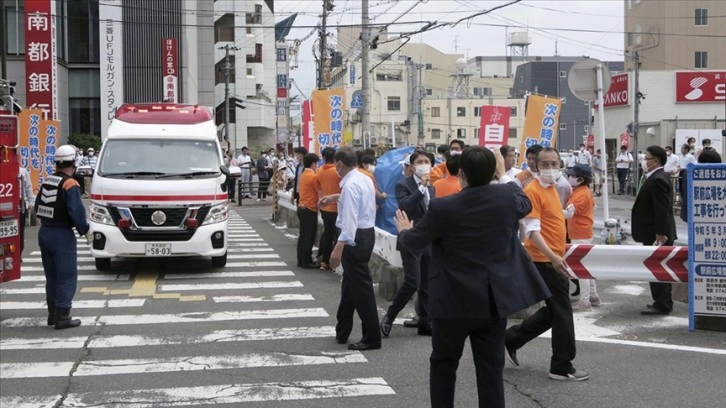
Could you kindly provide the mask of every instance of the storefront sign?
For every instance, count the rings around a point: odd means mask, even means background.
[[[604,96],[604,107],[606,108],[629,105],[629,86],[628,73],[621,73],[619,74],[612,75],[610,88]],[[595,102],[593,107],[597,108],[598,106],[597,102]]]
[[[178,55],[177,40],[174,38],[162,38],[162,54],[163,88],[164,101],[171,103],[179,103],[178,77]]]
[[[676,72],[676,102],[716,102],[723,103],[726,99],[726,71],[693,71],[691,72]]]
[[[26,83],[26,106],[33,106],[42,110],[44,119],[57,119],[58,101],[56,54],[57,56],[55,22],[53,2],[49,0],[25,1],[25,61]]]

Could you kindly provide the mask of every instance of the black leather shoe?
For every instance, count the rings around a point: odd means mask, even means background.
[[[343,339],[343,338],[336,337],[336,342],[339,344],[343,344],[347,343],[347,339]]]
[[[376,350],[381,348],[381,342],[369,343],[360,342],[356,343],[353,343],[348,345],[348,349],[353,350],[360,350],[358,351],[367,350]]]
[[[640,311],[641,316],[642,315],[669,315],[670,311],[657,308],[652,306],[653,305],[648,305],[645,309]]]
[[[303,265],[302,268],[305,269],[318,269],[320,268],[320,264],[318,263],[311,263],[313,264]]]
[[[403,326],[409,328],[414,328],[418,327],[419,323],[419,321],[418,316],[414,316],[412,319],[404,321]]]
[[[392,328],[392,325],[393,321],[386,313],[381,320],[380,327],[382,334],[384,337],[388,337]]]
[[[417,331],[418,335],[428,336],[432,336],[432,330],[430,325],[419,325]]]

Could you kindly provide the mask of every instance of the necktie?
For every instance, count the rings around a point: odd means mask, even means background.
[[[425,209],[427,209],[430,201],[429,191],[427,187],[425,188],[424,197],[424,203]]]

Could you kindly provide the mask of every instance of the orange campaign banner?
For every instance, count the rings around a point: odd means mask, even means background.
[[[544,147],[549,147],[556,148],[556,142],[558,131],[561,102],[560,98],[553,98],[536,95],[529,95],[527,98],[525,120],[523,135],[520,142],[519,149],[520,155],[517,163],[520,164],[526,159],[525,155],[526,149],[534,145],[538,144]]]
[[[42,119],[44,113],[39,109],[25,109],[18,114],[19,124],[19,133],[20,149],[19,154],[20,166],[26,168],[30,173],[33,189],[35,194],[45,178],[53,174],[55,170],[54,156],[57,149],[59,121]]]
[[[330,89],[328,90],[317,90],[312,92],[312,106],[314,131],[313,136],[314,147],[314,152],[320,155],[325,147],[332,147],[337,149],[345,144],[343,137],[344,124],[343,123],[343,109],[345,101],[344,89]]]

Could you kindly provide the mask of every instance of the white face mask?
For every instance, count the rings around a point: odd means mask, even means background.
[[[549,184],[553,184],[559,175],[561,170],[557,169],[541,169],[538,173],[539,178],[544,182]]]
[[[450,152],[450,156],[454,156],[461,155],[462,153],[462,151],[457,151],[451,150]]]
[[[429,164],[417,164],[419,165],[415,165],[415,174],[420,177],[424,175],[428,175],[429,174],[431,169],[431,165]]]
[[[580,185],[580,183],[576,177],[569,176],[568,179],[569,182],[572,187],[576,187]]]
[[[374,165],[369,165],[368,164],[367,169],[370,173],[374,173],[376,168],[376,166]]]
[[[648,164],[646,160],[642,160],[641,163],[641,168],[642,168],[644,172],[648,172]]]

